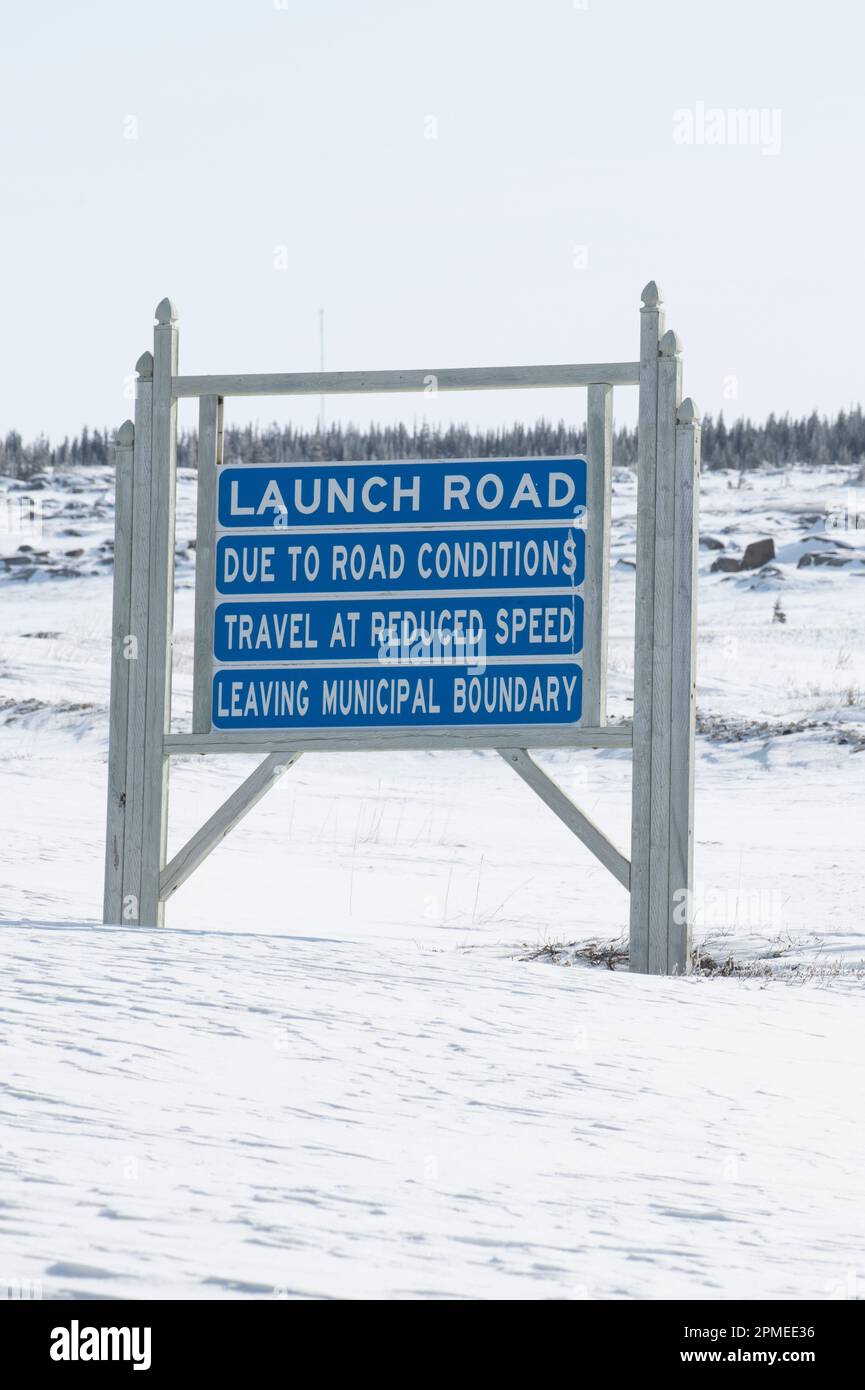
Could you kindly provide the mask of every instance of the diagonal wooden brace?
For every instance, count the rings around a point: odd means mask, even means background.
[[[576,806],[552,778],[534,761],[526,750],[499,749],[499,754],[541,799],[586,846],[626,889],[630,889],[630,863],[602,832],[599,827]]]
[[[159,890],[160,898],[163,902],[175,892],[214,849],[258,802],[275,782],[303,755],[296,751],[292,753],[273,753],[264,760],[176,854],[160,875]]]

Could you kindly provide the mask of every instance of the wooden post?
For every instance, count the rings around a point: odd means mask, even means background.
[[[694,401],[689,397],[680,404],[677,415],[675,465],[675,505],[673,550],[672,621],[673,641],[672,660],[670,838],[669,882],[673,908],[668,945],[667,971],[682,974],[690,968],[693,885],[693,816],[694,794],[697,577],[700,448],[700,413]]]
[[[137,925],[140,918],[141,870],[143,823],[144,733],[146,700],[147,642],[150,560],[150,533],[152,514],[152,414],[153,356],[148,350],[137,361],[133,474],[133,507],[134,525],[132,539],[130,620],[129,629],[129,713],[127,735],[127,815],[121,916],[124,924]]]
[[[642,292],[638,429],[638,483],[636,561],[635,638],[632,782],[631,894],[629,969],[646,973],[649,968],[649,892],[651,804],[652,656],[654,632],[655,500],[658,394],[658,345],[663,326],[660,289],[652,280]]]
[[[681,393],[681,344],[673,330],[666,331],[659,343],[656,489],[655,494],[655,574],[652,688],[650,869],[649,880],[649,974],[667,974],[668,942],[671,924],[672,900],[669,873],[672,723],[672,686],[675,444],[676,436],[676,415]]]
[[[215,566],[215,524],[218,468],[221,462],[223,399],[215,396],[201,396],[199,406],[195,599],[193,692],[193,732],[206,733],[211,731],[214,617]]]
[[[655,387],[656,410],[652,421],[648,366],[645,402],[641,400],[641,429],[645,407],[649,438],[640,442],[641,473],[639,478],[632,835],[631,969],[657,974],[688,970],[692,845],[693,713],[695,586],[696,427],[692,404],[680,418],[681,345],[675,333],[668,331],[658,341]]]
[[[178,373],[178,336],[175,307],[167,298],[157,306],[154,334],[152,476],[149,595],[147,627],[147,691],[144,734],[142,859],[141,864],[140,925],[162,926],[163,912],[159,889],[159,876],[165,865],[167,843],[168,761],[163,741],[170,730],[173,621],[176,470],[177,403],[172,391],[172,377]]]
[[[587,514],[584,593],[583,696],[582,724],[588,727],[603,727],[606,723],[606,706],[610,528],[612,473],[612,410],[613,388],[607,384],[591,384],[587,393]]]
[[[105,924],[116,924],[121,922],[127,810],[127,774],[130,667],[128,640],[130,625],[133,518],[133,458],[134,424],[128,419],[118,430],[114,447],[115,477],[115,498],[111,667],[106,846],[103,913]]]

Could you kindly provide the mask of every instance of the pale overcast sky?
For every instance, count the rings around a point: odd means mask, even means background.
[[[653,277],[664,289],[668,322],[685,340],[685,387],[707,411],[760,418],[771,412],[834,411],[862,398],[863,18],[851,0],[655,0],[436,0],[147,0],[91,0],[87,5],[4,3],[0,126],[5,323],[0,344],[0,430],[61,437],[85,424],[115,426],[131,412],[127,377],[150,342],[153,307],[167,293],[179,307],[181,371],[316,370],[319,307],[326,310],[326,365],[331,369],[633,359],[637,354],[639,291]],[[332,419],[465,419],[486,424],[547,415],[583,417],[582,393],[332,399]],[[317,402],[232,402],[229,420],[314,419]],[[620,391],[616,417],[633,419],[631,392]],[[749,130],[716,110],[753,110]]]

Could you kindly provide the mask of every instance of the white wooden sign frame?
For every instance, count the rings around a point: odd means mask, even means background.
[[[176,310],[167,298],[157,307],[153,352],[139,358],[135,416],[117,432],[115,551],[104,922],[162,926],[165,902],[273,784],[305,751],[494,748],[630,893],[630,969],[657,975],[689,969],[693,864],[694,694],[698,480],[700,444],[699,414],[692,400],[681,399],[681,346],[676,334],[664,331],[660,292],[652,281],[642,292],[640,360],[614,363],[403,371],[191,376],[179,374]],[[223,404],[226,396],[423,392],[432,375],[439,391],[587,387],[587,519],[584,593],[583,712],[579,726],[473,727],[428,730],[216,731],[211,729],[215,490],[223,453]],[[613,387],[639,387],[634,723],[607,724],[606,703]],[[171,733],[177,402],[186,396],[199,398],[198,509],[192,730]],[[628,859],[531,758],[527,748],[632,748],[632,850]],[[168,863],[167,859],[169,767],[173,755],[260,753],[263,761]]]

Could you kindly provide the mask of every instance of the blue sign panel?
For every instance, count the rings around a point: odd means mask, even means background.
[[[573,526],[532,527],[414,530],[296,535],[272,532],[265,536],[222,536],[217,545],[216,588],[221,595],[273,596],[318,594],[325,595],[410,592],[508,591],[534,589],[571,591],[584,581],[585,532]]]
[[[586,464],[583,458],[547,458],[355,463],[331,463],[229,467],[220,470],[218,489],[218,524],[223,529],[266,529],[275,527],[376,526],[461,522],[466,524],[561,521],[579,516],[586,503]]]
[[[583,645],[583,601],[577,594],[560,596],[471,598],[389,601],[367,598],[336,600],[314,599],[273,602],[224,602],[215,609],[215,659],[221,663],[320,663],[373,661],[410,664],[440,660],[470,665],[501,657],[562,657],[578,655]]]
[[[215,728],[224,730],[257,729],[304,731],[337,727],[358,729],[484,725],[567,724],[579,721],[582,699],[582,670],[574,661],[565,662],[491,666],[479,673],[439,665],[420,668],[350,667],[264,670],[221,669],[215,673],[212,716]]]
[[[582,712],[583,595],[586,537],[586,462],[581,457],[304,464],[222,468],[218,478],[212,720],[215,730],[318,731],[577,724]]]

